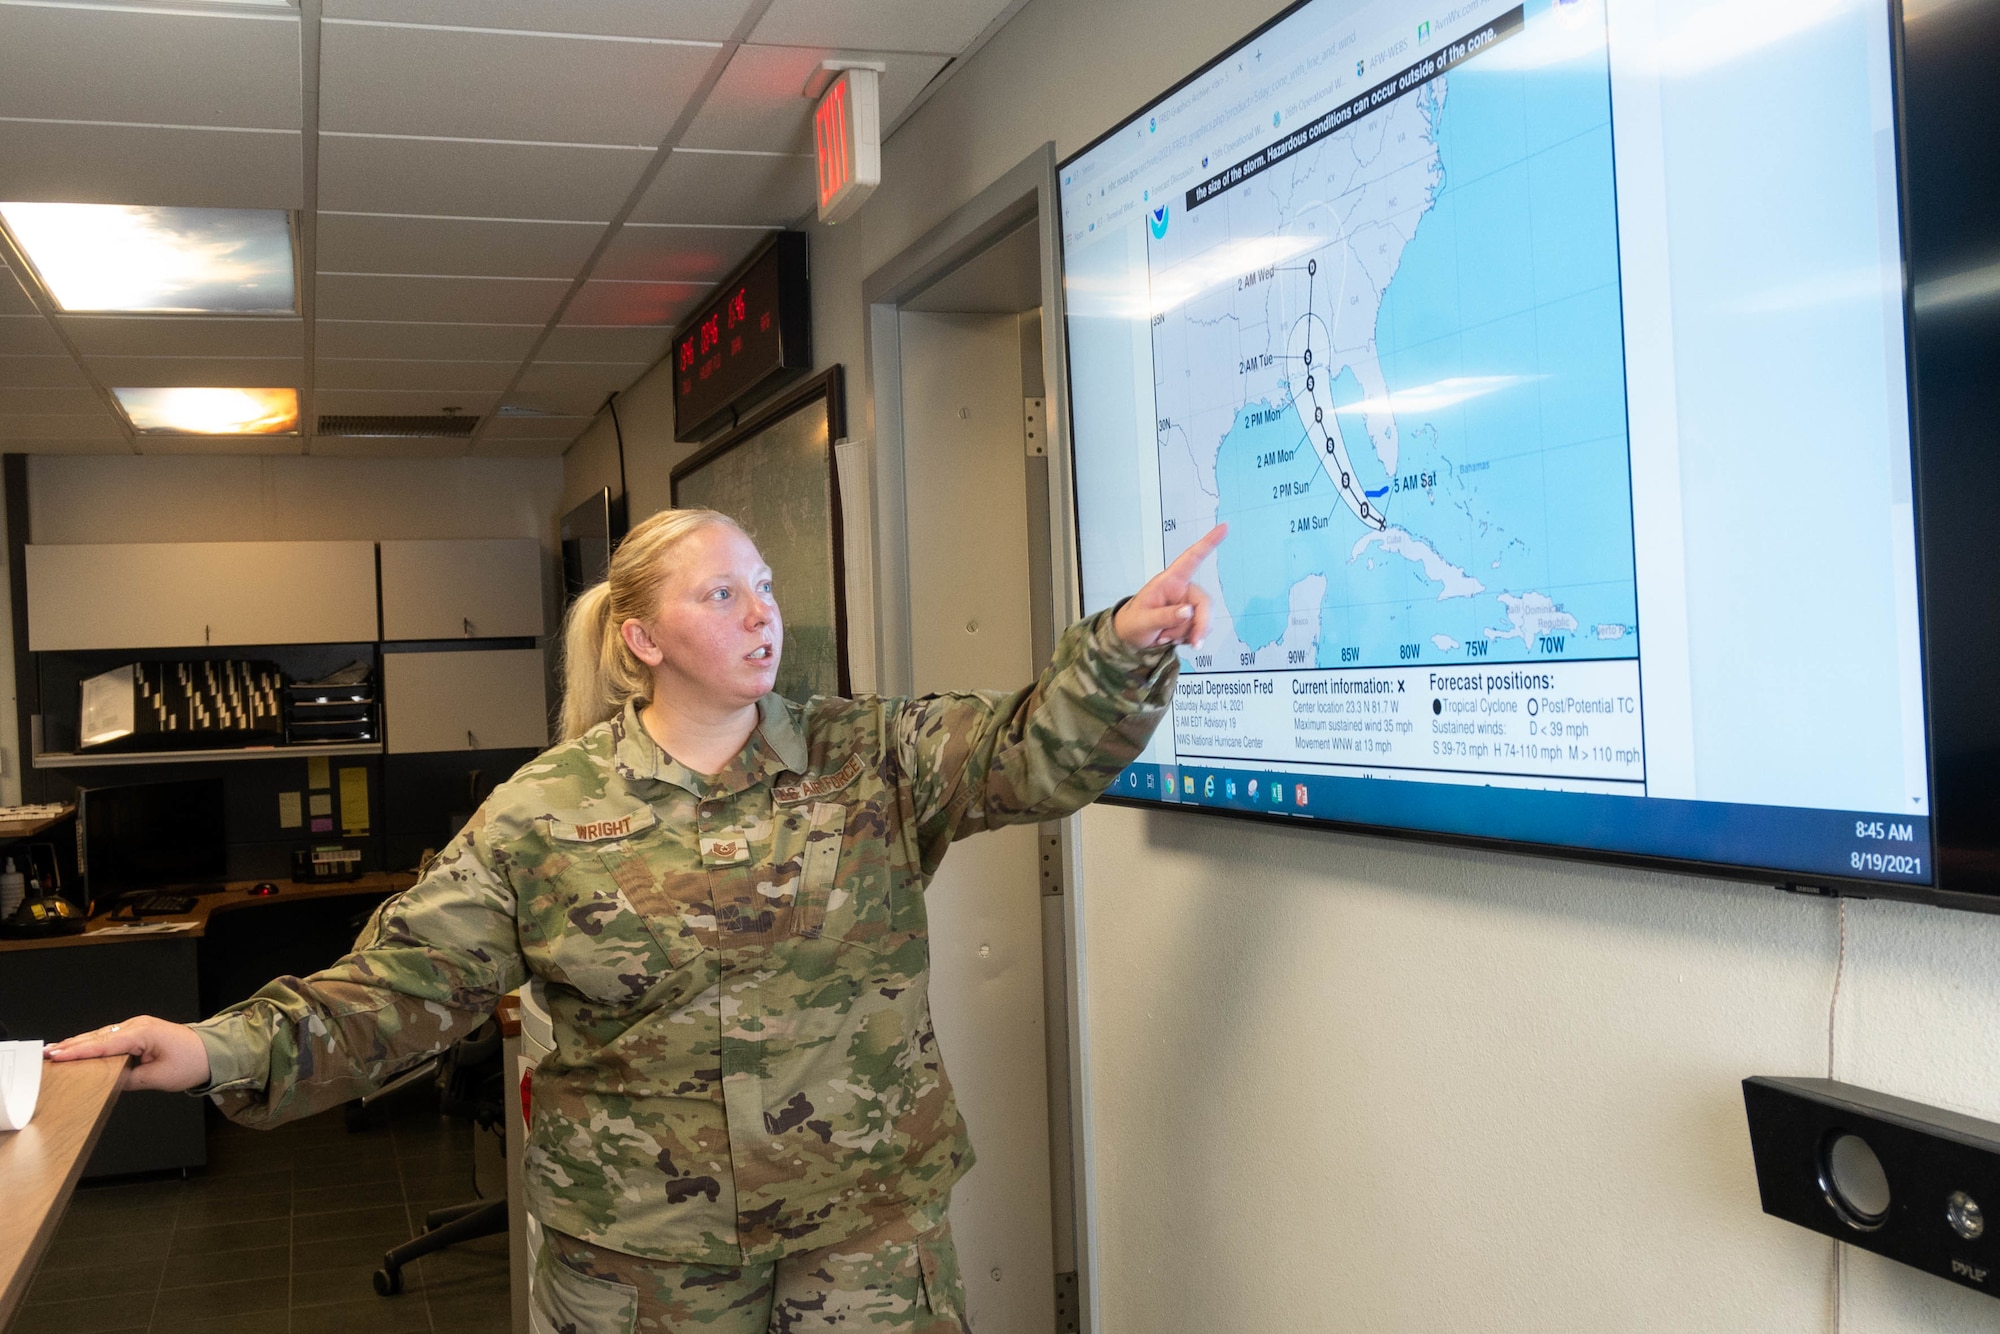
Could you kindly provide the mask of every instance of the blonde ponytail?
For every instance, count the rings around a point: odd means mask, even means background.
[[[562,739],[570,740],[622,712],[630,700],[650,698],[652,683],[651,670],[634,656],[623,640],[621,628],[626,620],[650,620],[672,570],[671,553],[683,540],[702,529],[719,523],[743,531],[730,517],[709,509],[667,509],[650,516],[632,529],[615,550],[606,578],[580,595],[566,617],[563,635]]]

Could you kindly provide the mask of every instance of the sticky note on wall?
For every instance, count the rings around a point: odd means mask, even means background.
[[[366,768],[342,768],[339,772],[340,820],[343,835],[349,837],[364,836],[370,832],[369,812],[368,777]]]
[[[294,829],[303,826],[302,794],[297,791],[284,791],[279,793],[279,827],[286,829]]]

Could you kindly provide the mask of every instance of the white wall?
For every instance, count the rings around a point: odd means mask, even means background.
[[[1760,888],[1273,829],[1198,816],[1097,809],[1085,814],[1087,1013],[1100,1307],[1104,1334],[1335,1331],[1799,1331],[1833,1329],[1832,1244],[1758,1211],[1738,1084],[1747,1074],[1824,1074],[1838,935],[1836,906]],[[848,366],[851,435],[872,436],[860,291],[863,279],[1048,138],[1066,156],[1274,12],[1271,0],[1034,0],[884,147],[884,186],[849,223],[812,232],[816,357]],[[1838,1077],[1963,1110],[2000,1117],[1993,1056],[2000,1033],[2000,919],[1891,905],[1852,903],[1835,1054]],[[1873,1333],[2000,1329],[2000,1303],[1856,1252],[1849,1258],[1841,1329]]]
[[[564,511],[606,485],[615,497],[628,487],[628,521],[633,523],[671,504],[670,471],[701,447],[699,443],[682,445],[674,440],[671,372],[664,360],[631,388],[618,396],[616,429],[609,409],[602,412],[564,455]],[[621,484],[618,433],[623,431],[623,480]]]

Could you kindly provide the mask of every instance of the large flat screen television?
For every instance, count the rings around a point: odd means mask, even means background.
[[[1919,18],[1883,1],[1731,5],[1701,0],[1479,0],[1447,9],[1414,0],[1311,0],[1289,9],[1059,165],[1059,189],[1079,571],[1085,611],[1112,605],[1218,521],[1231,533],[1198,574],[1215,608],[1206,642],[1185,652],[1173,716],[1107,799],[1691,869],[1816,890],[2000,906],[1993,852],[1995,580],[1965,547],[1992,518],[2000,445],[1961,381],[1992,378],[1994,268],[1924,281],[1922,241],[1976,256],[2000,226],[1961,200],[1993,196],[1994,155],[1977,133],[1995,51],[1993,3],[1931,4],[1938,78],[1960,81],[1951,97],[1918,85]],[[1925,508],[1943,488],[1963,512],[1948,556],[1925,545]],[[1963,216],[1955,234],[1912,211],[1927,191]],[[1939,385],[1922,384],[1930,318],[1940,322]]]

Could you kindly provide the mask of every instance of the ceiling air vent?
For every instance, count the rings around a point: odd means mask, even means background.
[[[470,438],[480,419],[473,415],[440,415],[436,416],[323,414],[319,417],[317,434],[324,436],[392,438]]]

